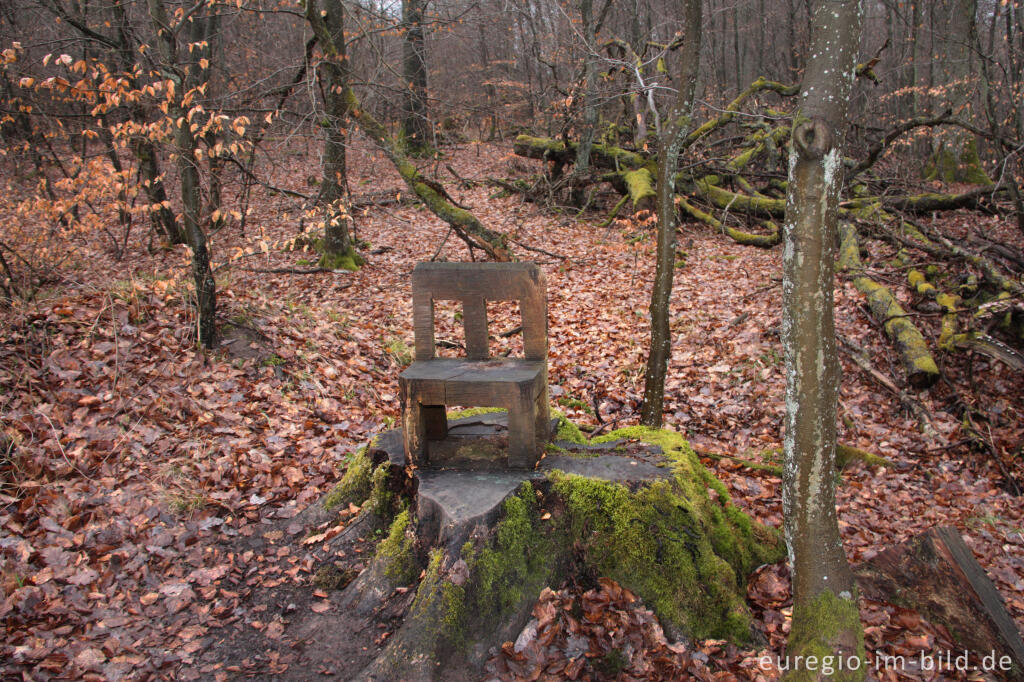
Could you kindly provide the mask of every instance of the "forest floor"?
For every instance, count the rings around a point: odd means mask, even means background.
[[[281,193],[255,200],[244,238],[233,225],[213,236],[222,345],[213,351],[196,350],[186,247],[147,253],[141,226],[125,261],[115,262],[98,237],[71,239],[59,277],[31,303],[16,302],[0,323],[0,419],[12,446],[0,459],[0,676],[31,679],[314,677],[355,671],[306,666],[292,626],[302,611],[325,613],[328,603],[312,584],[318,543],[339,532],[338,519],[298,515],[338,483],[352,452],[399,417],[397,376],[412,349],[410,274],[414,263],[432,256],[467,261],[467,249],[429,211],[394,198],[407,192],[384,157],[356,148],[349,158],[353,194],[389,199],[356,211],[356,226],[368,263],[356,273],[286,274],[266,269],[308,268],[315,255],[279,248],[296,233],[301,210]],[[1024,505],[1007,490],[1024,479],[1024,380],[996,361],[967,352],[939,357],[946,380],[917,396],[930,412],[938,437],[926,439],[893,396],[841,353],[840,441],[888,457],[891,467],[852,466],[843,472],[837,496],[846,554],[856,564],[935,525],[955,525],[1001,592],[1018,627],[1024,626]],[[649,334],[648,308],[654,261],[653,227],[633,218],[600,227],[604,214],[553,214],[516,196],[497,198],[488,186],[460,187],[443,165],[474,181],[513,174],[510,146],[470,145],[450,150],[438,169],[453,195],[490,226],[564,259],[516,248],[521,258],[537,257],[548,277],[551,400],[572,420],[601,429],[636,424]],[[781,254],[738,245],[702,227],[683,225],[672,305],[673,350],[666,390],[666,425],[685,434],[698,451],[778,465],[784,381],[780,338]],[[774,679],[791,613],[787,570],[774,564],[751,576],[748,593],[763,644],[746,650],[717,640],[671,645],[673,675],[706,679]],[[885,655],[906,657],[907,666],[877,673],[881,679],[934,679],[937,673],[917,670],[918,662],[956,648],[943,629],[896,605],[861,602],[871,666]],[[781,526],[780,480],[729,458],[704,457],[740,507],[765,524]],[[898,359],[864,311],[860,295],[842,278],[836,287],[838,332],[866,350],[879,371],[902,384]],[[507,675],[568,669],[565,638],[554,638],[543,660],[494,659],[489,669]],[[612,585],[585,598],[615,617],[620,629],[638,628],[650,617]],[[291,149],[267,172],[272,184],[288,186],[317,173],[315,150]],[[948,215],[936,226],[954,234],[970,222],[1020,249],[1023,242],[1006,220],[963,212]],[[995,455],[970,450],[958,415],[975,407]],[[584,598],[567,586],[552,585],[538,608]],[[439,337],[457,341],[461,333],[451,311],[441,306]],[[587,659],[578,679],[615,679],[615,672]],[[490,311],[495,332],[516,327],[511,310],[496,306]],[[294,518],[316,524],[302,542],[289,542]],[[925,334],[937,335],[938,317],[921,317]],[[633,679],[629,660],[616,668],[619,679]],[[664,643],[652,642],[650,655],[666,656]],[[246,647],[222,650],[245,632]],[[389,633],[378,633],[367,647],[381,646]],[[494,342],[515,347],[516,336]]]

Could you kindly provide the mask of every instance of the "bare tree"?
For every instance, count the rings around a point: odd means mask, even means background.
[[[674,275],[677,217],[675,202],[675,179],[679,155],[691,124],[700,60],[702,24],[702,0],[684,0],[681,7],[684,20],[678,91],[664,118],[658,140],[657,212],[658,216],[656,269],[650,308],[651,322],[651,342],[645,377],[645,386],[641,420],[646,425],[660,427],[662,420],[665,378],[671,353],[671,335],[669,321],[669,305]]]
[[[787,195],[783,263],[784,271],[782,332],[787,376],[783,488],[785,531],[793,574],[794,615],[787,656],[830,655],[863,660],[864,647],[855,586],[842,545],[835,505],[836,410],[840,373],[836,349],[833,310],[834,268],[838,202],[843,180],[842,152],[851,88],[854,79],[862,16],[859,0],[819,0],[814,14],[812,44],[802,88],[801,103],[794,119],[789,160],[789,186]],[[818,672],[804,668],[798,675],[813,679]],[[864,678],[860,664],[850,678]]]

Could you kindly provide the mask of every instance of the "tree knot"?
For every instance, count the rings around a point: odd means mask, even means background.
[[[793,132],[793,140],[797,150],[801,157],[807,160],[814,160],[821,159],[833,147],[834,141],[832,133],[826,122],[820,118],[813,118],[799,122]]]

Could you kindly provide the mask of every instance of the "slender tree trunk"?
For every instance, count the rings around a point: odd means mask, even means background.
[[[580,9],[583,37],[583,112],[576,156],[572,175],[581,179],[586,177],[589,169],[591,152],[598,118],[597,95],[597,50],[592,0],[580,0]],[[573,205],[584,206],[583,190],[574,182],[570,191]]]
[[[920,61],[919,40],[920,34],[919,29],[921,22],[920,0],[912,0],[912,7],[911,33],[912,51],[911,55],[912,63],[911,77],[912,97],[912,117],[916,117],[920,115],[920,94],[919,90],[920,80]]]
[[[432,147],[431,127],[428,116],[426,50],[423,26],[425,0],[403,0],[402,6],[404,35],[403,44],[403,74],[405,82],[404,105],[402,129],[404,142],[411,153],[420,154]]]
[[[641,423],[654,427],[661,427],[664,401],[664,387],[668,363],[671,357],[670,300],[674,276],[677,218],[674,179],[678,165],[678,158],[684,139],[691,125],[700,61],[702,26],[702,0],[683,0],[681,9],[684,19],[684,35],[677,95],[665,118],[659,141],[657,192],[658,221],[656,267],[650,307],[651,327],[651,341],[645,377],[644,399],[641,415]]]
[[[862,15],[859,0],[819,0],[814,13],[813,41],[802,87],[802,104],[795,117],[791,142],[783,260],[784,273],[782,330],[787,377],[783,488],[785,532],[793,574],[794,613],[787,654],[791,662],[795,656],[824,653],[863,661],[864,649],[855,584],[842,546],[835,505],[836,410],[840,373],[836,350],[833,312],[834,266],[838,201],[843,179],[842,146],[858,48]],[[796,678],[815,679],[817,672],[806,669],[793,672]],[[846,678],[864,678],[863,664],[859,672]]]
[[[162,0],[147,0],[148,11],[157,39],[158,49],[164,68],[177,90],[168,111],[172,129],[181,191],[183,232],[192,253],[191,264],[197,299],[198,334],[200,343],[207,348],[212,347],[216,339],[215,317],[216,299],[216,287],[210,263],[206,234],[200,222],[201,210],[200,176],[195,154],[198,144],[191,127],[191,118],[182,101],[191,88],[200,85],[184,75],[177,65],[177,40]]]
[[[359,262],[351,243],[350,228],[351,219],[348,209],[347,162],[346,152],[348,107],[345,95],[349,80],[345,49],[343,6],[339,0],[324,0],[322,13],[326,34],[319,39],[325,57],[319,69],[324,85],[325,116],[322,124],[325,130],[325,139],[322,163],[322,178],[318,201],[326,209],[322,263],[325,267],[358,266]],[[315,2],[310,2],[313,11],[317,11]],[[343,262],[350,257],[351,263]]]

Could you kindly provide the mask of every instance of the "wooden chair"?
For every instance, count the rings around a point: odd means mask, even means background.
[[[509,443],[507,465],[511,468],[533,468],[539,460],[542,450],[550,435],[547,382],[547,312],[545,278],[540,268],[531,263],[418,263],[412,277],[415,347],[415,362],[399,376],[402,409],[405,456],[410,465],[428,464],[427,440],[443,440],[447,434],[446,406],[507,407]],[[488,301],[519,301],[524,342],[524,358],[489,358],[487,306]],[[457,300],[462,302],[467,358],[437,358],[435,354],[434,300]]]

